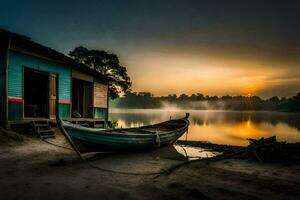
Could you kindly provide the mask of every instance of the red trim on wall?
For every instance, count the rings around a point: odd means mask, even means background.
[[[13,102],[22,102],[25,100],[23,98],[15,97],[8,97],[8,101]],[[59,103],[62,104],[71,104],[71,101],[67,100],[59,100]]]
[[[23,102],[24,100],[22,98],[16,97],[8,97],[8,101],[13,102]]]
[[[71,104],[71,101],[67,100],[59,100],[59,103],[62,104]]]

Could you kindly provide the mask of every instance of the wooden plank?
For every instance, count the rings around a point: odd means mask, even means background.
[[[89,75],[83,73],[73,69],[72,72],[72,78],[74,78],[90,82],[93,82],[93,77]]]
[[[50,73],[49,76],[49,117],[52,119],[54,119],[56,115],[56,102],[57,94],[56,87],[57,89],[56,84],[56,75]]]
[[[108,86],[104,84],[96,83],[95,81],[94,86],[94,107],[103,108],[107,108],[107,94]]]
[[[13,38],[11,41],[10,50],[12,50],[16,52],[30,56],[32,56],[45,60],[58,63],[59,64],[67,64],[67,63],[60,59],[58,59],[54,58],[53,53],[52,54],[47,51],[43,50],[36,46],[40,46],[38,44],[34,45],[24,41],[22,41],[19,39]],[[45,48],[44,46],[43,48]],[[54,49],[53,51],[55,51]]]

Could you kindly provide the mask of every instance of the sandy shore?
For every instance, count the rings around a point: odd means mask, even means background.
[[[45,200],[52,199],[153,199],[300,199],[300,163],[278,164],[257,163],[243,160],[231,159],[208,163],[202,162],[186,165],[168,175],[130,175],[108,172],[92,168],[89,164],[78,159],[73,151],[48,144],[34,137],[23,137],[23,141],[3,135],[0,139],[0,199],[41,199]],[[101,155],[89,162],[95,166],[124,173],[147,173],[158,172],[173,165],[184,161],[185,157],[178,153],[174,148],[170,147],[139,153],[132,153]],[[63,137],[58,134],[56,138],[48,141],[59,145],[68,146]]]

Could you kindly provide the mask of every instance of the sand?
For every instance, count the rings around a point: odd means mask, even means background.
[[[39,199],[47,200],[54,199],[76,200],[101,199],[300,199],[300,163],[279,164],[250,162],[245,160],[231,159],[208,163],[204,162],[194,163],[184,166],[167,175],[130,175],[108,172],[93,168],[86,162],[81,161],[73,151],[48,144],[34,137],[21,137],[15,140],[0,132],[0,176],[0,199],[28,199],[32,200]],[[145,152],[101,155],[89,162],[98,167],[125,173],[148,173],[157,172],[184,161],[185,157],[180,154],[173,147],[169,147]],[[59,145],[68,146],[63,137],[58,133],[56,138],[48,141]]]

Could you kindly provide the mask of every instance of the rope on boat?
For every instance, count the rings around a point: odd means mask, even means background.
[[[159,132],[157,131],[154,133],[156,134],[156,138],[155,142],[156,142],[155,146],[158,147],[160,147],[160,139]]]
[[[107,172],[120,174],[127,175],[157,175],[168,174],[175,169],[178,168],[177,165],[172,166],[169,168],[163,171],[155,172],[142,173],[136,172],[125,172],[113,170],[107,169],[100,167],[96,166],[92,164],[87,160],[82,157],[84,156],[80,156],[78,157],[92,168],[103,171]],[[74,150],[76,153],[76,150],[71,148],[60,145],[55,144],[48,141],[42,138],[40,138],[42,141],[46,143],[57,147],[66,149],[70,150]],[[184,151],[186,156],[184,157],[188,158],[190,158],[189,157],[185,149],[182,145],[177,145],[180,146]],[[188,164],[189,161],[187,161],[185,162],[177,164],[180,165]],[[98,153],[104,153],[102,152],[95,152]],[[81,154],[79,151],[78,153],[81,155]],[[175,143],[176,145],[176,142]]]
[[[172,166],[164,170],[157,172],[147,172],[143,173],[135,172],[126,172],[114,170],[107,169],[100,167],[94,165],[87,160],[85,159],[81,156],[79,156],[80,159],[90,167],[94,169],[99,170],[106,172],[119,174],[128,175],[158,175],[153,178],[155,178],[159,177],[161,175],[167,175],[171,173],[177,169],[185,165],[190,164],[195,162],[204,161],[208,164],[208,161],[218,161],[224,159],[229,158],[236,155],[242,153],[240,152],[236,152],[236,153],[224,156],[222,155],[209,158],[199,159],[193,160],[189,160]],[[51,145],[62,148],[70,150],[72,150],[72,149],[67,147],[55,144],[43,139],[40,139],[44,142]],[[184,149],[187,159],[188,157],[186,151],[183,146],[179,145],[180,147]]]
[[[44,142],[57,147],[66,149],[70,150],[74,150],[73,149],[68,147],[56,144],[53,143],[48,141],[45,139],[40,137],[40,139]]]
[[[146,173],[148,172],[143,173],[135,172],[125,172],[113,170],[103,168],[96,166],[85,160],[84,159],[89,166],[95,169],[107,172],[120,174],[127,175],[159,175],[164,174],[164,171],[154,172],[150,172]]]
[[[57,125],[61,132],[62,132],[66,139],[70,144],[73,149],[82,161],[83,161],[91,167],[95,169],[108,172],[121,174],[128,175],[157,175],[165,173],[163,172],[165,171],[155,172],[142,173],[134,172],[125,172],[112,170],[99,167],[92,164],[85,159],[84,158],[78,149],[75,144],[70,137],[64,128],[63,128],[61,119],[57,116]]]
[[[175,144],[182,148],[184,152],[186,160],[187,159],[189,159],[190,158],[187,153],[186,148],[185,150],[184,145],[176,144],[177,142],[176,140],[174,144],[175,146]],[[185,138],[187,142],[188,129],[187,127],[186,134],[186,138]],[[200,156],[199,158],[201,158]]]
[[[239,150],[239,151],[229,154],[224,154],[208,158],[199,159],[191,160],[186,161],[178,164],[176,164],[167,169],[162,173],[155,177],[156,178],[160,175],[168,175],[172,173],[174,171],[178,169],[183,166],[193,163],[200,162],[205,162],[206,165],[209,164],[209,161],[218,161],[234,157],[235,156],[239,155],[245,152],[243,151],[245,150]]]
[[[206,160],[206,163],[210,158],[203,159],[189,160],[182,163],[177,164],[170,167],[168,169],[157,172],[140,173],[136,172],[125,172],[107,169],[96,166],[87,161],[81,154],[77,147],[73,142],[71,138],[63,127],[62,122],[58,115],[58,110],[56,113],[56,117],[57,125],[60,130],[63,134],[68,142],[69,142],[71,146],[78,156],[78,157],[92,168],[103,171],[107,172],[120,174],[127,175],[157,175],[156,177],[160,175],[166,174],[170,174],[173,171],[184,165],[194,162],[199,161]],[[216,160],[219,158],[219,159],[223,159],[223,156],[217,156],[211,158]],[[156,136],[157,135],[159,139],[159,143],[160,145],[160,140],[158,132],[157,132]],[[59,145],[55,145],[56,146],[58,146],[62,148],[66,148],[64,147]],[[48,143],[52,145],[54,145],[54,144],[47,142]],[[228,157],[228,154],[227,156],[224,157]],[[188,113],[187,116],[188,118]]]
[[[107,169],[93,165],[88,160],[84,159],[80,152],[76,152],[76,150],[71,148],[56,144],[53,143],[46,140],[42,138],[40,138],[42,141],[46,143],[57,147],[66,149],[70,150],[74,150],[77,154],[78,155],[80,154],[79,158],[87,164],[92,168],[103,171],[107,172],[120,174],[127,175],[156,175],[169,174],[171,170],[172,171],[177,168],[177,165],[172,166],[169,168],[165,170],[157,172],[149,172],[145,173],[133,172],[125,172],[113,170]],[[182,145],[178,145],[184,150],[186,156],[184,157],[189,158],[187,153],[185,149]],[[159,143],[160,145],[160,139],[157,133],[156,136],[158,136]],[[179,163],[179,165],[184,164],[188,164],[185,162],[183,163]],[[104,153],[102,152],[95,152],[98,153]],[[66,138],[69,143],[70,141]],[[65,133],[64,132],[60,129],[63,133]],[[64,134],[62,135],[66,136]],[[72,140],[71,137],[70,140]],[[176,142],[175,143],[176,145]]]
[[[186,159],[187,159],[191,158],[189,157],[186,150],[183,145],[176,144],[178,145],[178,146],[182,148],[185,154]]]
[[[94,165],[87,160],[85,159],[81,156],[80,159],[85,163],[89,165],[89,167],[99,170],[112,173],[116,173],[126,175],[157,175],[165,173],[163,172],[165,171],[155,172],[144,173],[132,172],[125,172],[113,170],[102,168]],[[40,139],[44,142],[51,145],[61,148],[68,149],[68,150],[72,150],[74,149],[63,146],[52,143],[44,139]],[[104,153],[102,152],[95,152],[98,153]]]

